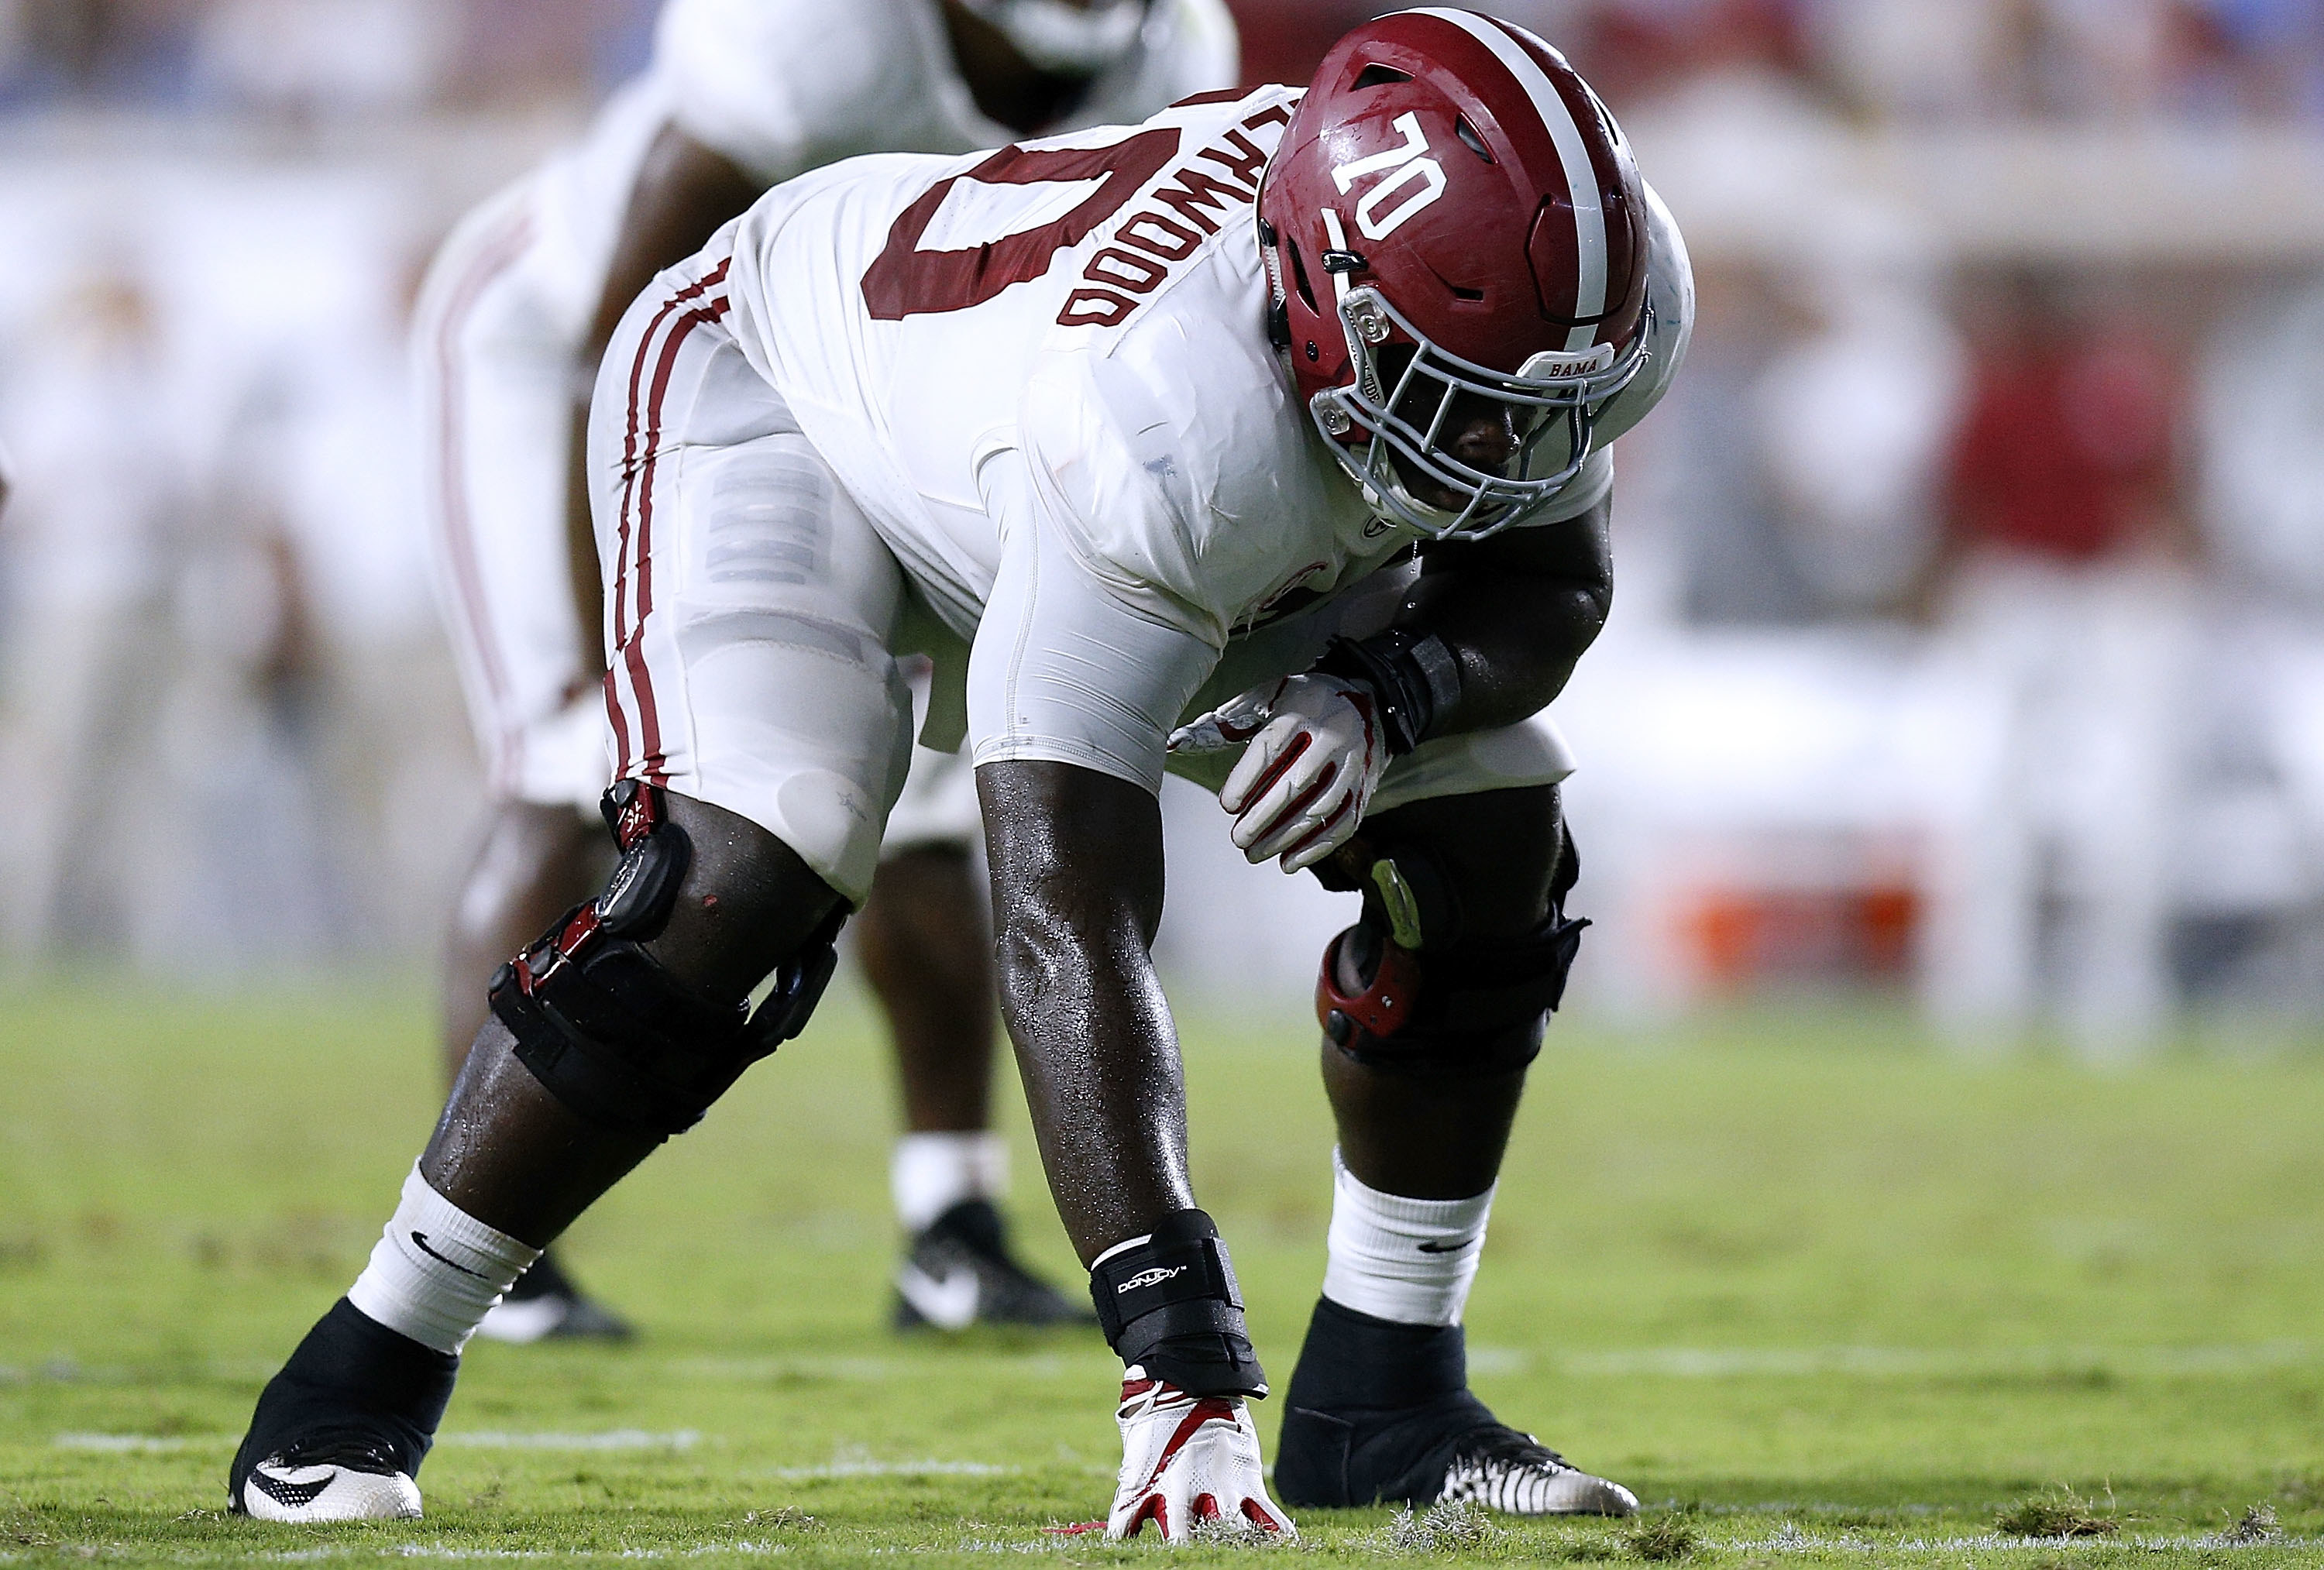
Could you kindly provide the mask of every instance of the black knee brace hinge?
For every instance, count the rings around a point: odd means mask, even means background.
[[[727,1003],[701,995],[675,977],[641,946],[664,930],[692,855],[685,830],[669,821],[659,788],[626,779],[607,793],[602,807],[623,855],[603,895],[569,912],[537,942],[499,970],[490,986],[492,1009],[516,1038],[516,1056],[544,1087],[585,1119],[613,1131],[670,1135],[689,1129],[747,1067],[802,1030],[836,964],[833,942],[847,912],[843,904],[776,976],[776,987],[753,1015],[746,999]]]
[[[1417,944],[1414,923],[1396,904],[1402,879],[1382,880],[1385,909],[1376,913],[1374,897],[1368,895],[1363,919],[1334,938],[1323,956],[1316,987],[1317,1017],[1330,1041],[1348,1057],[1374,1069],[1454,1076],[1508,1072],[1527,1066],[1540,1051],[1547,1015],[1559,1005],[1587,920],[1563,916],[1561,886],[1546,920],[1534,932],[1515,940],[1490,941],[1455,934],[1450,942]],[[1366,980],[1353,993],[1343,989],[1339,977],[1343,956]]]
[[[1206,1213],[1190,1208],[1170,1214],[1146,1240],[1105,1256],[1092,1271],[1092,1297],[1107,1339],[1124,1362],[1195,1396],[1265,1396],[1268,1388],[1247,1331],[1240,1292],[1225,1245]]]

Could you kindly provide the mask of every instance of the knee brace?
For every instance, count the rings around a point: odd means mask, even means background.
[[[1370,1068],[1443,1077],[1508,1072],[1528,1066],[1540,1051],[1548,1013],[1556,1010],[1588,920],[1565,918],[1562,904],[1577,872],[1569,840],[1546,919],[1532,932],[1509,941],[1466,937],[1456,895],[1431,858],[1406,850],[1374,861],[1361,919],[1326,946],[1316,987],[1316,1013],[1327,1037],[1341,1052]],[[1364,982],[1351,992],[1341,983],[1343,959]]]
[[[1148,1238],[1104,1255],[1092,1270],[1091,1293],[1105,1336],[1124,1363],[1194,1396],[1265,1396],[1266,1378],[1249,1337],[1237,1281],[1224,1244],[1206,1213],[1192,1208],[1170,1214]]]
[[[745,999],[729,1003],[703,996],[673,975],[642,946],[664,930],[692,855],[684,829],[669,821],[659,788],[626,779],[608,792],[602,807],[623,857],[599,899],[576,907],[493,977],[490,987],[491,1007],[516,1038],[516,1056],[544,1087],[584,1118],[611,1131],[669,1136],[692,1127],[746,1068],[803,1030],[835,966],[834,941],[847,913],[844,904],[777,972],[774,988],[754,1015]]]

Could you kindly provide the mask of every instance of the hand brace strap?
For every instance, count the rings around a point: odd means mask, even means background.
[[[1458,660],[1442,638],[1434,633],[1420,635],[1403,629],[1392,629],[1360,640],[1334,637],[1328,644],[1314,670],[1369,687],[1379,700],[1391,757],[1407,753],[1433,734],[1438,719],[1457,702],[1462,689]]]
[[[1195,1396],[1265,1396],[1266,1380],[1247,1332],[1240,1290],[1225,1245],[1206,1213],[1192,1208],[1170,1214],[1148,1237],[1109,1253],[1092,1270],[1091,1294],[1107,1339],[1122,1360]]]

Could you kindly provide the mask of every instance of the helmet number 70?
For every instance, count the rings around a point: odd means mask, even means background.
[[[1345,196],[1359,179],[1371,174],[1386,174],[1358,203],[1354,215],[1357,230],[1367,239],[1379,242],[1443,195],[1447,180],[1439,162],[1425,155],[1429,147],[1416,114],[1406,112],[1392,124],[1405,137],[1404,144],[1334,167],[1332,175],[1340,192]],[[1377,210],[1388,197],[1410,186],[1416,179],[1422,184],[1384,216]]]

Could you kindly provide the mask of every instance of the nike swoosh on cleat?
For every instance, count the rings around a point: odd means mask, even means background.
[[[480,1281],[490,1279],[481,1273],[461,1265],[430,1247],[426,1234],[414,1230],[409,1234],[414,1244],[423,1253],[461,1273]]]
[[[1428,1253],[1447,1253],[1460,1251],[1473,1243],[1475,1239],[1463,1239],[1447,1244],[1441,1244],[1434,1242],[1422,1242],[1416,1245],[1418,1251]]]
[[[336,1472],[310,1483],[297,1483],[272,1476],[261,1466],[253,1470],[250,1481],[263,1492],[287,1509],[300,1509],[311,1503],[332,1485],[338,1476]]]
[[[899,1268],[895,1284],[899,1294],[928,1322],[945,1330],[962,1328],[975,1321],[982,1287],[974,1269],[964,1268],[947,1272],[940,1280],[908,1261]]]

